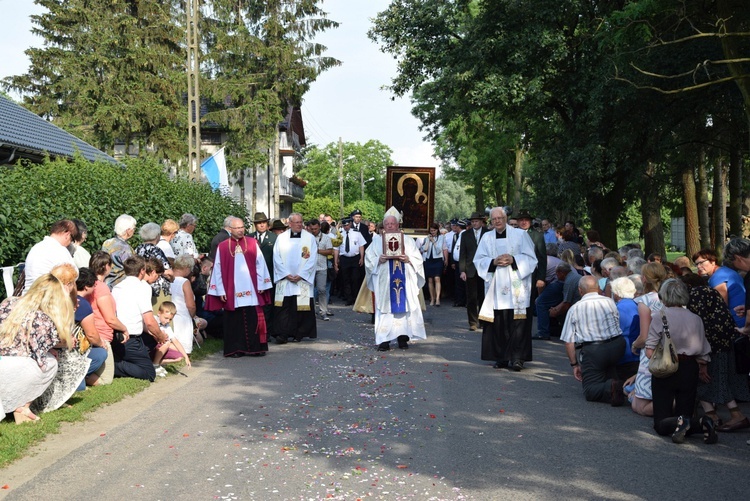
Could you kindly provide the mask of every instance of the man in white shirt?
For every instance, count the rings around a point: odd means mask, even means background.
[[[619,312],[613,299],[601,295],[596,278],[591,276],[580,277],[578,288],[582,298],[568,310],[560,340],[565,343],[566,350],[575,379],[581,381],[586,400],[607,402],[614,406],[621,406],[624,402],[622,382],[609,376],[616,373],[615,368],[626,347],[626,341],[622,334],[619,319]]]
[[[465,282],[460,279],[459,259],[460,255],[460,247],[461,235],[466,228],[466,222],[458,219],[451,220],[451,228],[452,232],[446,235],[446,241],[448,246],[450,271],[453,275],[453,296],[454,298],[453,307],[459,307],[465,306],[466,300],[466,293]]]
[[[154,381],[156,373],[149,354],[149,346],[155,346],[156,342],[165,342],[168,338],[161,330],[153,314],[151,302],[152,290],[150,286],[144,279],[146,275],[146,261],[141,256],[131,256],[124,261],[123,268],[126,277],[113,287],[112,293],[117,309],[117,317],[127,328],[128,335],[123,343],[112,342],[112,347],[115,364],[114,375],[120,377],[129,377]]]
[[[342,242],[340,246],[334,250],[334,267],[337,272],[341,270],[343,290],[347,307],[353,305],[359,290],[359,274],[364,262],[364,251],[366,243],[362,234],[352,228],[352,219],[345,219],[342,221],[343,227]]]
[[[45,236],[43,240],[32,247],[25,259],[25,277],[24,294],[36,279],[50,271],[55,266],[60,264],[69,263],[75,266],[74,259],[67,247],[78,238],[78,231],[74,221],[64,219],[56,222],[50,227],[50,236]]]
[[[309,223],[310,232],[316,240],[317,244],[316,271],[315,282],[316,292],[321,318],[325,321],[329,321],[328,312],[328,303],[326,287],[327,280],[328,260],[328,256],[333,256],[333,249],[330,236],[321,232],[321,226],[319,221],[313,220]]]

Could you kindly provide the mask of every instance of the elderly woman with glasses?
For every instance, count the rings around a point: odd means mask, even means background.
[[[745,316],[744,312],[745,298],[745,288],[742,277],[734,270],[726,266],[720,266],[717,262],[717,255],[712,249],[704,248],[693,255],[693,260],[698,270],[698,274],[708,278],[708,285],[717,291],[722,297],[724,301],[728,306],[737,327],[741,328],[745,326]]]

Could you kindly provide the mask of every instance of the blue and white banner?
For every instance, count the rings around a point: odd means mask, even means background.
[[[201,164],[201,168],[208,182],[212,187],[214,189],[218,189],[223,193],[229,189],[228,178],[224,150],[224,146],[213,155],[205,160]]]

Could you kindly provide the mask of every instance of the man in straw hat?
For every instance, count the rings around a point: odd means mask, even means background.
[[[379,352],[390,350],[390,341],[397,340],[399,348],[407,350],[409,338],[425,339],[426,335],[419,296],[419,292],[425,283],[422,255],[412,237],[403,234],[403,254],[395,258],[388,259],[383,253],[383,244],[380,236],[376,234],[364,257],[367,273],[367,286],[375,294],[375,334]],[[386,213],[383,222],[385,234],[399,231],[400,213],[392,206]]]
[[[469,218],[471,227],[462,233],[460,238],[459,261],[460,279],[466,283],[466,303],[469,329],[473,331],[478,330],[479,324],[478,313],[484,298],[484,282],[478,274],[473,261],[481,238],[488,230],[485,226],[485,215],[475,211]]]
[[[255,238],[258,242],[272,280],[274,276],[273,259],[273,249],[278,235],[269,229],[269,219],[264,212],[256,212],[253,218],[254,232],[250,233],[250,237]],[[275,296],[275,284],[270,290],[270,296],[273,300],[263,307],[269,336],[275,338],[274,321],[273,312],[274,314],[273,299]]]

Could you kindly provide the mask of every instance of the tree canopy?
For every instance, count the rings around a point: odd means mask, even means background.
[[[749,82],[746,71],[748,9],[735,0],[713,2],[652,0],[621,1],[545,0],[522,2],[511,0],[394,0],[375,20],[370,36],[398,60],[398,73],[393,79],[391,89],[396,95],[412,94],[413,111],[449,166],[448,176],[474,186],[476,206],[516,203],[557,220],[574,219],[598,229],[605,241],[616,242],[618,222],[628,204],[641,205],[647,248],[663,252],[664,242],[655,236],[662,231],[659,217],[662,201],[682,195],[670,188],[681,181],[689,151],[714,151],[717,157],[742,157],[725,125],[738,126],[737,110],[742,111],[742,87],[720,87],[721,82]],[[698,61],[715,61],[707,77],[701,64],[698,79],[720,85],[700,87],[693,93],[669,94],[647,89],[642,80],[658,75],[674,75]],[[691,176],[697,176],[698,161],[689,164]],[[713,22],[712,36],[703,36]],[[722,185],[721,175],[714,182]]]
[[[176,164],[187,157],[185,2],[176,0],[115,0],[108,2],[91,2],[84,0],[34,0],[48,11],[32,17],[34,33],[44,38],[44,47],[27,49],[32,64],[26,74],[6,78],[4,87],[20,92],[27,107],[111,154],[116,142],[129,145],[135,143],[141,156],[155,154]],[[304,93],[319,74],[339,62],[324,55],[325,47],[312,41],[317,33],[337,26],[319,6],[322,0],[279,0],[242,2],[235,0],[206,0],[201,3],[201,87],[205,114],[202,118],[203,126],[223,129],[229,136],[227,155],[229,171],[267,163],[267,152],[277,127],[291,105],[299,104]]]

